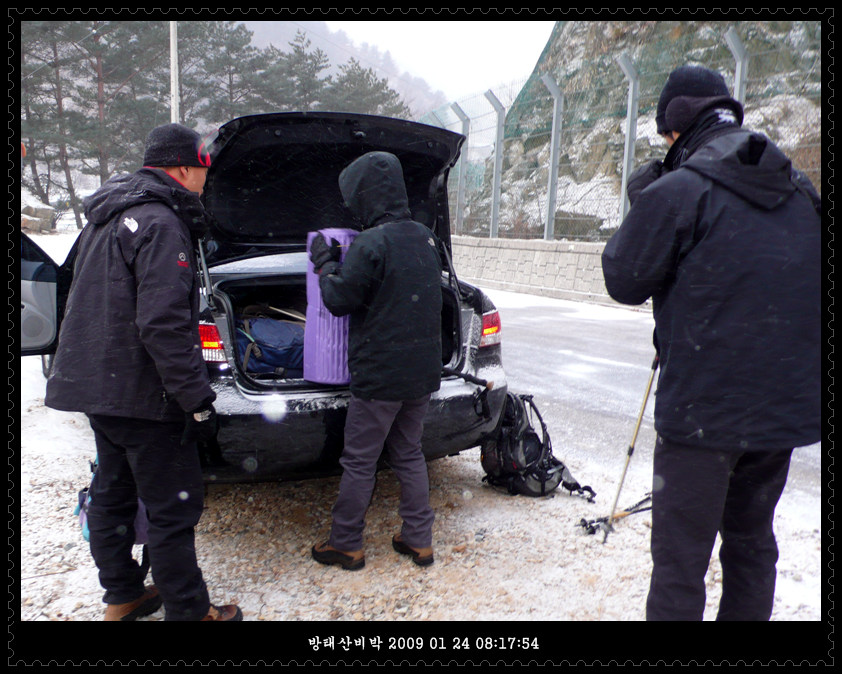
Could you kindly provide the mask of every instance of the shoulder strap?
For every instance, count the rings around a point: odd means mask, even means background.
[[[537,417],[542,429],[544,453],[542,458],[549,466],[548,475],[560,471],[562,475],[561,480],[562,485],[572,493],[575,491],[578,495],[585,497],[588,501],[592,502],[596,495],[595,491],[588,485],[582,485],[576,480],[562,461],[553,455],[551,441],[547,427],[531,396],[522,396],[523,400],[528,404]]]
[[[542,433],[542,461],[546,461],[547,458],[552,455],[552,451],[551,440],[549,435],[548,428],[534,402],[532,394],[520,396],[524,403],[524,412],[528,415],[534,413],[538,420]]]

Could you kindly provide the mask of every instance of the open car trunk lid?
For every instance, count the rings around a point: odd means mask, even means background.
[[[457,160],[464,136],[439,128],[413,122],[376,116],[325,112],[294,112],[241,117],[222,126],[210,146],[212,161],[205,186],[203,199],[212,224],[207,240],[208,262],[213,264],[243,256],[286,250],[304,250],[308,232],[328,228],[359,228],[343,204],[338,185],[339,174],[351,161],[370,151],[386,151],[395,154],[402,163],[412,218],[431,228],[450,252],[450,228],[446,187],[449,170]]]

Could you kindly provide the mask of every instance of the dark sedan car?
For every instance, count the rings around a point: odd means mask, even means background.
[[[484,437],[495,430],[505,401],[506,383],[501,361],[500,324],[496,308],[479,289],[457,279],[450,257],[450,230],[446,184],[465,137],[442,129],[391,118],[341,113],[281,113],[238,118],[221,127],[210,147],[212,162],[202,196],[213,226],[198,251],[203,292],[201,335],[203,351],[214,389],[220,425],[216,443],[202,448],[208,481],[236,481],[304,478],[338,473],[349,393],[347,385],[327,385],[304,380],[299,372],[256,373],[244,366],[236,342],[242,314],[256,310],[285,319],[299,320],[307,314],[307,233],[325,229],[355,229],[350,213],[343,206],[338,186],[338,173],[355,158],[374,150],[390,151],[401,160],[413,218],[431,228],[442,244],[442,383],[431,399],[422,442],[428,461],[478,446]],[[72,253],[60,268],[22,234],[21,329],[23,355],[54,353],[62,307],[71,276]]]

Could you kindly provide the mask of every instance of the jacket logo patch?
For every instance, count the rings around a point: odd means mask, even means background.
[[[185,253],[181,252],[178,256],[178,265],[182,267],[189,267],[189,262],[187,261],[187,257]]]
[[[128,217],[124,219],[123,224],[133,233],[137,231],[138,227],[138,223],[132,217]]]

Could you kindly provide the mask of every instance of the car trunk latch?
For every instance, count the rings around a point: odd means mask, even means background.
[[[473,395],[473,400],[474,410],[477,415],[487,420],[491,420],[491,413],[487,398],[487,395],[490,389],[486,387],[484,388],[478,388]]]

